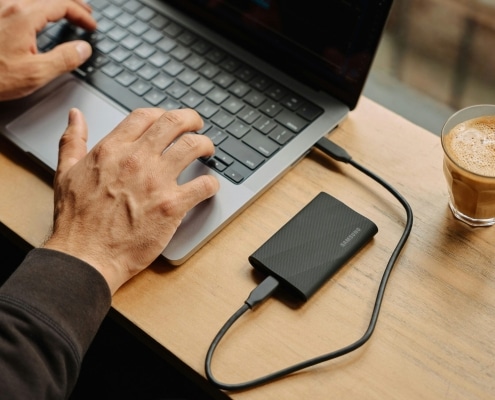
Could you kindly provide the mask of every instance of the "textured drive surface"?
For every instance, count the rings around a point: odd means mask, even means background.
[[[290,291],[306,300],[335,272],[378,232],[378,228],[374,223],[335,198],[323,192],[320,193],[255,252],[250,256],[249,260],[253,267],[277,278]]]

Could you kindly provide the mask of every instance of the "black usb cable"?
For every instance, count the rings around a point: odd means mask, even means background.
[[[349,353],[364,345],[371,336],[376,326],[386,287],[392,270],[410,234],[413,223],[413,212],[407,200],[395,189],[381,178],[356,162],[351,157],[345,150],[328,139],[324,137],[314,145],[317,149],[334,159],[351,165],[377,182],[389,191],[402,205],[406,212],[406,222],[404,231],[385,268],[379,287],[368,327],[360,339],[340,349],[296,364],[253,380],[241,383],[231,384],[221,382],[214,377],[211,368],[213,354],[219,343],[225,334],[236,321],[248,310],[253,308],[271,296],[280,283],[274,277],[269,276],[258,285],[250,294],[248,298],[239,310],[225,323],[212,342],[208,350],[205,362],[205,373],[210,382],[220,389],[231,391],[237,391],[249,389],[284,377],[298,371],[339,357]]]

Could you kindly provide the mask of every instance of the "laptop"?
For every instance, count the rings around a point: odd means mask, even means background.
[[[171,264],[178,265],[184,262],[289,169],[310,151],[314,143],[337,126],[356,105],[370,69],[393,0],[333,0],[329,2],[282,0],[89,0],[99,25],[97,32],[85,32],[63,21],[50,25],[38,35],[39,51],[49,51],[56,43],[82,37],[92,43],[94,56],[76,71],[61,77],[27,98],[0,104],[0,132],[51,172],[56,170],[59,138],[66,128],[68,111],[73,107],[80,108],[88,120],[90,148],[115,127],[131,110],[140,107],[195,108],[205,120],[205,127],[198,133],[210,136],[217,150],[212,158],[195,160],[180,176],[180,181],[186,181],[199,174],[214,174],[220,181],[220,191],[212,198],[201,203],[188,213],[171,241],[162,254]]]

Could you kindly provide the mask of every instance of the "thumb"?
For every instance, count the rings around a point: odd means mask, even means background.
[[[87,42],[82,40],[75,40],[58,45],[51,50],[45,53],[38,54],[38,61],[43,71],[41,71],[43,83],[47,83],[61,74],[74,70],[88,60],[92,53],[91,45]]]
[[[69,111],[69,119],[68,126],[61,138],[59,144],[59,153],[58,160],[57,175],[63,174],[75,165],[79,161],[87,155],[87,145],[88,131],[86,121],[81,111],[75,108],[74,108]]]

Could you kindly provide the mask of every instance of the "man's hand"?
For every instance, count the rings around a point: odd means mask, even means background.
[[[177,177],[194,159],[213,154],[214,146],[206,136],[187,133],[201,129],[203,122],[194,110],[185,109],[166,112],[159,109],[142,109],[134,111],[86,155],[87,128],[84,118],[80,111],[72,109],[69,118],[69,125],[60,142],[59,161],[55,179],[55,204],[53,236],[46,242],[45,247],[67,253],[85,261],[100,271],[107,281],[112,294],[126,281],[149,265],[165,248],[188,211],[200,202],[214,195],[220,187],[214,176],[204,175],[181,185],[177,184]]]
[[[36,41],[36,34],[43,29],[48,22],[54,22],[64,18],[78,26],[91,31],[96,29],[96,22],[91,15],[91,8],[82,0],[0,0],[0,101],[25,97],[63,73],[73,70],[85,62],[91,55],[91,46],[86,42],[80,40],[62,44],[43,54],[38,53]]]

